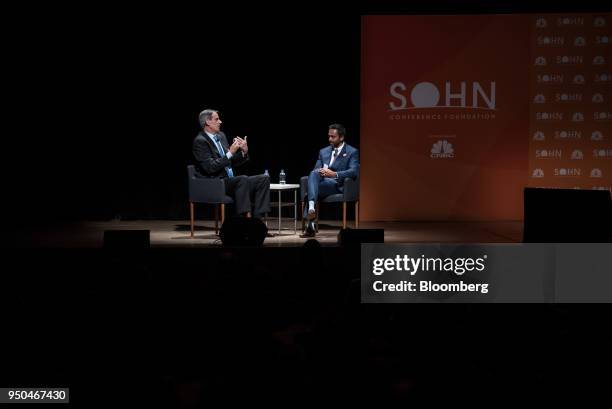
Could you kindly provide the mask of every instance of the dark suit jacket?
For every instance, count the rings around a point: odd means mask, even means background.
[[[345,143],[342,149],[335,160],[330,169],[337,172],[339,185],[343,184],[345,178],[357,179],[359,175],[359,155],[357,149]],[[322,168],[324,164],[329,164],[333,151],[331,145],[320,150],[317,161],[315,165],[315,169]]]
[[[193,158],[197,177],[204,177],[224,178],[228,177],[225,167],[230,166],[236,175],[236,169],[248,161],[248,155],[245,157],[240,149],[236,154],[232,156],[231,160],[225,156],[221,156],[217,148],[208,135],[202,131],[196,137],[193,142]],[[219,139],[226,153],[230,150],[227,139],[224,133],[220,131]]]

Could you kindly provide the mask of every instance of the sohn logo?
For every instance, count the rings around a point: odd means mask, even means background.
[[[477,81],[470,82],[462,81],[455,83],[445,80],[440,86],[430,82],[420,82],[414,85],[409,89],[404,82],[395,82],[390,85],[389,91],[391,100],[388,104],[389,111],[407,110],[440,109],[492,110],[496,111],[496,81],[490,81],[486,86]]]

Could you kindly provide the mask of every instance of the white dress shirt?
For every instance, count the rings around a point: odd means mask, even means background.
[[[216,147],[217,147],[217,143],[215,140],[215,135],[205,131],[205,132],[209,137],[212,141],[215,146]],[[232,158],[233,154],[228,150],[227,149],[226,156],[229,160],[230,159]],[[221,143],[220,138],[218,143],[221,145]]]
[[[329,165],[329,167],[331,167],[333,163],[342,150],[344,146],[344,141],[338,148],[332,148],[332,156]],[[335,150],[333,149],[337,149],[337,153],[334,157],[333,151]]]

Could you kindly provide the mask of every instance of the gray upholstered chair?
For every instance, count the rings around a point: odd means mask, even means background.
[[[225,217],[225,205],[233,203],[233,199],[225,194],[225,185],[223,180],[218,178],[205,178],[197,177],[195,173],[195,167],[192,165],[187,166],[188,178],[188,186],[190,210],[190,219],[191,237],[194,237],[194,204],[197,203],[211,204],[215,205],[215,233],[218,234],[219,230],[218,221],[219,223],[219,207],[221,215],[221,223],[223,224]]]
[[[345,178],[343,192],[325,197],[321,202],[326,203],[337,203],[342,202],[343,206],[343,228],[346,228],[347,222],[346,218],[347,202],[355,202],[355,228],[359,228],[359,178],[355,179]],[[304,212],[304,200],[306,199],[308,192],[308,176],[305,176],[300,179],[300,192],[302,216]],[[319,199],[315,202],[317,219],[315,219],[315,227],[318,232]],[[305,221],[302,217],[302,231],[305,227]]]

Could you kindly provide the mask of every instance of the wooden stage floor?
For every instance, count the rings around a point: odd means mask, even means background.
[[[213,223],[209,221],[200,221],[196,223],[195,238],[190,237],[188,221],[174,220],[141,220],[139,221],[96,221],[65,223],[51,226],[22,228],[15,231],[8,237],[4,236],[10,247],[25,248],[97,248],[103,245],[104,230],[143,229],[151,231],[151,247],[201,247],[222,246],[213,228]],[[359,228],[378,228],[385,230],[385,243],[517,243],[522,241],[522,221],[503,221],[501,222],[362,222]],[[278,235],[277,224],[272,220],[269,224],[270,233],[276,236],[266,238],[264,245],[271,247],[294,247],[301,246],[308,240],[300,237],[299,225],[297,235],[293,233],[293,223],[287,223],[286,227],[292,227]],[[337,246],[337,237],[341,224],[336,221],[322,221],[316,239],[324,246]]]

